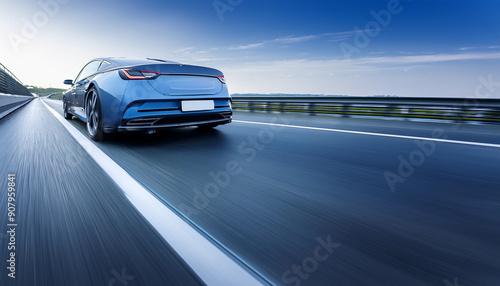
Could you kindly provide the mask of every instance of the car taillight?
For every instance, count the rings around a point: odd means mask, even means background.
[[[150,71],[142,71],[131,69],[123,69],[121,70],[120,71],[120,75],[123,79],[130,80],[142,80],[147,79],[145,80],[153,79],[157,78],[160,74],[161,73]]]
[[[221,83],[225,84],[226,82],[224,76],[221,76],[217,77]]]

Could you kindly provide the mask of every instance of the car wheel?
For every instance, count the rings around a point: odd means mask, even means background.
[[[102,115],[100,103],[100,99],[96,88],[92,87],[87,93],[85,109],[87,121],[87,130],[92,140],[97,141],[101,141],[105,139],[105,134],[103,130],[102,121]]]
[[[72,115],[69,113],[68,113],[66,100],[63,97],[63,110],[64,118],[67,119],[72,119]]]

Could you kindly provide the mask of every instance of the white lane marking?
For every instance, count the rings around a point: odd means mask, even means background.
[[[48,109],[61,123],[94,160],[124,192],[127,198],[134,206],[164,238],[180,256],[207,285],[221,286],[226,285],[230,286],[239,285],[265,285],[248,272],[239,264],[229,257],[202,235],[156,198],[130,175],[59,114],[42,100],[41,101]]]
[[[417,140],[421,140],[438,142],[468,145],[497,148],[500,148],[500,144],[485,143],[465,141],[444,139],[413,136],[398,135],[392,134],[357,131],[325,128],[304,126],[283,124],[270,123],[249,121],[233,120],[233,122],[248,124],[253,124],[274,126],[283,127],[293,128],[314,130],[334,132],[356,134],[363,135],[376,136],[397,138]]]

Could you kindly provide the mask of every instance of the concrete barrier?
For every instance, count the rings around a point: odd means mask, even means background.
[[[19,108],[30,102],[34,98],[31,96],[18,95],[4,94],[0,93],[0,119],[1,119],[13,112]]]

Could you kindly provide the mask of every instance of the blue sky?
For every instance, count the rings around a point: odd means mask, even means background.
[[[61,87],[63,79],[75,77],[81,67],[92,58],[105,56],[154,57],[218,68],[225,72],[231,93],[299,93],[365,95],[386,94],[404,96],[428,96],[475,97],[477,86],[489,78],[491,82],[500,82],[500,1],[382,1],[244,0],[102,0],[42,0],[40,1],[2,1],[0,23],[0,62],[4,64],[26,84]],[[500,86],[483,96],[500,97]]]

